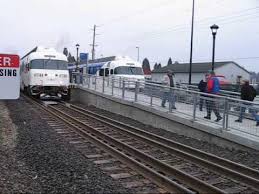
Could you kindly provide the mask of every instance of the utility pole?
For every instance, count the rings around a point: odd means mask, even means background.
[[[192,71],[192,63],[193,47],[193,36],[194,20],[194,14],[195,0],[193,0],[192,13],[192,19],[191,34],[191,41],[190,56],[190,60],[189,75],[189,85],[191,85]]]
[[[95,58],[95,47],[99,45],[96,45],[95,43],[96,37],[97,33],[96,35],[96,30],[97,26],[95,25],[94,24],[93,33],[93,43],[89,45],[93,46],[92,47],[92,60],[96,59]]]
[[[137,60],[139,63],[139,48],[140,50],[139,46],[136,46],[137,50]]]

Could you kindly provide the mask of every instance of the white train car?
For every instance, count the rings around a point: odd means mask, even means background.
[[[112,56],[110,57],[101,58],[93,60],[89,60],[88,63],[83,63],[79,62],[78,66],[76,66],[76,63],[70,64],[69,64],[68,68],[70,72],[70,76],[72,76],[73,72],[76,72],[76,67],[78,68],[79,72],[83,74],[86,74],[92,76],[111,78],[114,78],[115,82],[115,87],[121,86],[122,84],[117,82],[122,82],[124,79],[127,83],[126,87],[129,88],[134,88],[135,86],[134,82],[137,81],[143,82],[140,87],[144,87],[145,78],[142,66],[140,63],[126,56],[122,57],[123,56]]]
[[[65,100],[69,100],[69,73],[67,67],[68,62],[66,56],[61,53],[57,52],[55,49],[51,48],[36,47],[21,59],[21,90],[26,92],[30,95],[43,98],[45,97],[47,98],[56,97],[61,98]]]
[[[114,57],[110,57],[93,60],[89,61],[86,72],[90,75],[104,76],[107,77],[123,78],[136,81],[139,80],[144,81],[145,77],[143,71],[142,66],[139,62],[135,61],[128,57],[112,56]]]

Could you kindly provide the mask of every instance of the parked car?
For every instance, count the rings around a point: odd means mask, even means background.
[[[220,85],[228,85],[232,83],[228,80],[227,80],[225,76],[221,75],[216,75],[216,76],[219,80],[220,81]]]
[[[230,90],[232,87],[232,85],[230,81],[226,79],[227,78],[223,75],[216,75],[216,76],[219,80],[220,84],[220,88],[223,90]]]

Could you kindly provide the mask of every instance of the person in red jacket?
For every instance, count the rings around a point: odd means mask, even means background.
[[[212,72],[211,71],[210,76],[207,82],[207,93],[216,95],[219,94],[220,88],[220,83],[218,78],[216,77],[214,72]],[[215,121],[217,122],[221,120],[222,118],[219,113],[219,112],[216,101],[214,100],[215,98],[211,96],[209,96],[207,97],[211,99],[208,99],[206,103],[207,107],[207,116],[203,117],[206,119],[211,119],[211,112],[213,111],[215,114],[217,118]]]

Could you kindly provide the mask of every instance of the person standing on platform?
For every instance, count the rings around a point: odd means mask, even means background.
[[[204,93],[206,92],[207,84],[208,76],[210,75],[206,74],[205,77],[205,82],[203,79],[199,82],[198,87],[200,92]],[[200,96],[199,105],[199,110],[202,111],[203,109],[204,99],[200,97],[202,97],[206,96],[201,94]]]
[[[249,111],[255,119],[256,121],[256,126],[259,126],[259,116],[256,112],[255,109],[249,108],[252,107],[252,104],[248,102],[250,102],[254,101],[254,99],[256,96],[256,91],[253,87],[249,85],[249,80],[244,80],[244,83],[242,87],[241,88],[241,100],[249,101],[247,102],[242,102],[243,106],[240,107],[240,113],[239,118],[235,121],[242,123],[244,113],[245,113],[246,108],[250,109],[249,110]]]
[[[172,88],[173,86],[174,88],[174,82],[173,77],[174,73],[170,70],[168,70],[167,75],[164,77],[163,84],[170,87],[171,88],[164,88],[164,90],[162,100],[161,106],[164,107],[165,107],[166,100],[167,101],[169,101],[169,105],[170,109],[176,109],[175,104],[175,99],[174,92]],[[171,104],[172,107],[170,107],[170,102]]]
[[[212,96],[208,96],[209,99],[206,101],[207,109],[207,116],[203,117],[206,119],[211,119],[211,112],[213,111],[215,114],[217,118],[215,121],[216,122],[220,121],[223,118],[220,115],[217,104],[215,100],[217,100],[216,98]],[[215,72],[212,71],[210,74],[210,75],[207,82],[207,93],[211,94],[218,95],[220,90],[220,84],[219,79],[215,76]]]

